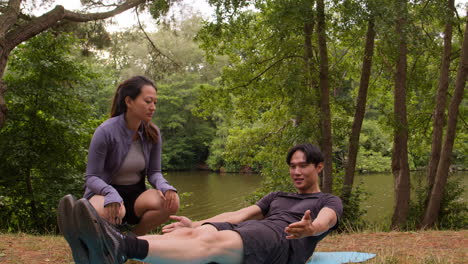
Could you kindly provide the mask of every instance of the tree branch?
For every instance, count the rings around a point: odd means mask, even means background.
[[[242,85],[237,86],[226,90],[230,91],[235,90],[237,90],[235,89],[246,87],[253,83],[253,82],[257,80],[272,68],[279,63],[289,58],[299,58],[303,59],[304,58],[303,56],[295,55],[290,55],[292,56],[287,56],[282,58],[277,61],[276,61],[267,67],[261,72],[258,75],[251,79],[246,83]]]
[[[52,10],[39,17],[36,18],[27,23],[20,26],[6,35],[7,43],[5,50],[10,50],[12,49],[24,41],[44,31],[49,28],[62,18],[63,18],[64,10],[63,6],[59,5]]]
[[[12,25],[16,23],[20,10],[21,0],[12,0],[8,2],[8,6],[3,11],[2,9],[2,13],[0,16],[0,25],[2,25],[0,28],[0,39],[4,36],[8,29],[10,29]]]
[[[135,7],[135,12],[137,16],[137,19],[139,27],[144,34],[146,38],[152,47],[158,54],[157,56],[162,56],[168,59],[178,67],[181,67],[179,63],[178,63],[174,60],[168,56],[163,53],[160,49],[158,49],[154,43],[148,35],[144,29],[141,23],[139,16],[138,10]]]
[[[10,50],[22,42],[44,31],[63,20],[74,22],[85,22],[97,20],[100,20],[114,16],[147,1],[145,0],[129,0],[110,11],[99,13],[92,13],[86,14],[74,12],[67,10],[62,6],[58,5],[52,10],[39,17],[33,19],[27,23],[20,26],[6,35],[8,46]]]
[[[95,7],[97,6],[102,7],[114,7],[119,5],[117,4],[106,4],[101,2],[103,1],[90,1],[88,5],[87,3],[87,7]]]
[[[92,13],[86,14],[74,12],[67,10],[65,10],[65,15],[63,19],[75,22],[85,22],[104,19],[114,16],[132,8],[137,6],[138,5],[146,2],[146,0],[128,0],[114,9],[110,11],[99,13]]]

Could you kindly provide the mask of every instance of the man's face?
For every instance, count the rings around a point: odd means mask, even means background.
[[[305,153],[299,150],[294,153],[291,158],[289,168],[290,176],[292,180],[295,187],[299,193],[311,193],[320,192],[318,181],[318,175],[323,167],[323,163],[319,163],[316,167],[313,163],[307,163]]]

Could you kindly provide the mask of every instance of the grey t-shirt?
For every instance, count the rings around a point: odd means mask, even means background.
[[[115,177],[113,177],[111,184],[118,185],[131,185],[136,184],[140,182],[142,178],[142,172],[145,168],[145,161],[140,140],[133,141],[128,153],[123,162],[118,172]]]
[[[288,225],[301,220],[306,210],[311,210],[311,217],[315,218],[321,209],[325,207],[329,208],[335,211],[339,221],[342,214],[342,204],[340,199],[333,195],[325,193],[302,194],[279,192],[273,192],[264,197],[256,203],[260,207],[265,218],[261,220],[250,220],[235,224],[227,222],[209,222],[203,224],[210,224],[216,227],[219,231],[224,230],[232,230],[237,232],[241,236],[243,243],[243,264],[288,264],[305,263],[308,258],[312,255],[318,242],[330,232],[328,231],[318,236],[312,236],[300,239],[286,239],[287,234],[283,231]],[[338,227],[338,223],[332,229]]]
[[[284,228],[290,224],[301,220],[306,210],[311,210],[311,215],[312,219],[316,218],[320,210],[325,207],[334,210],[339,221],[343,211],[342,202],[338,197],[331,194],[319,192],[320,193],[305,194],[278,192],[274,192],[265,196],[260,200],[256,204],[260,207],[265,218],[261,222],[266,225],[275,230],[282,239],[285,239]],[[326,236],[328,232],[318,236],[314,236],[298,239],[289,240],[289,259],[288,263],[304,263],[311,256],[315,249],[317,243]],[[338,225],[338,223],[330,229],[336,229]]]

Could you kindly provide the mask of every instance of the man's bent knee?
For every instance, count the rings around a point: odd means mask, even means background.
[[[209,255],[213,256],[213,261],[223,263],[241,263],[243,256],[243,242],[241,237],[238,232],[228,230],[214,232],[206,231],[198,237],[204,245]]]

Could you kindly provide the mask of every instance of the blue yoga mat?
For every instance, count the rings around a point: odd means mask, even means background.
[[[305,264],[333,264],[352,263],[356,263],[363,262],[370,259],[375,257],[376,254],[356,252],[314,252],[312,256]]]

